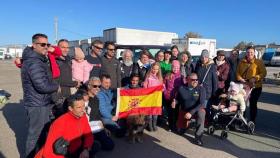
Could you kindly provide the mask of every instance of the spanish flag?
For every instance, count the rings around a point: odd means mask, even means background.
[[[125,118],[129,115],[143,114],[146,115],[161,115],[162,111],[162,94],[163,86],[161,85],[159,86],[152,87],[148,88],[130,89],[118,89],[117,107],[116,111],[119,118]]]

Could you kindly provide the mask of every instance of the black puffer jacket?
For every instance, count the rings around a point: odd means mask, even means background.
[[[30,47],[26,47],[24,50],[23,55],[23,62],[21,70],[21,74],[22,84],[24,96],[23,95],[24,102],[24,106],[46,106],[50,105],[51,101],[51,93],[55,92],[58,88],[58,84],[53,81],[49,66],[48,65],[48,59],[44,56],[37,53]]]

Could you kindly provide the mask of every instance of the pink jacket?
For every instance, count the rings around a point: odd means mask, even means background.
[[[158,78],[157,76],[151,74],[148,78],[146,78],[143,84],[143,87],[146,88],[151,87],[158,86],[163,84]]]
[[[176,97],[176,93],[181,85],[183,85],[183,80],[181,76],[180,72],[176,74],[172,73],[171,73],[167,75],[166,76],[164,80],[165,88],[164,92],[164,96],[166,100],[172,100]]]
[[[87,60],[85,60],[82,62],[77,62],[77,61],[73,59],[72,62],[72,72],[73,80],[78,81],[82,81],[84,83],[89,80],[90,73],[91,69],[92,71],[93,65],[87,62]]]

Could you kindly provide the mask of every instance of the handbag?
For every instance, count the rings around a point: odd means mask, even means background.
[[[55,154],[60,155],[64,155],[64,156],[66,155],[68,150],[69,142],[62,137],[58,138],[54,143],[53,146],[53,150]]]

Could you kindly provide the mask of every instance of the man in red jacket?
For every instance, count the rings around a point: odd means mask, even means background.
[[[67,99],[68,103],[68,109],[69,111],[54,121],[50,128],[48,136],[45,144],[43,148],[43,158],[62,158],[65,156],[55,154],[53,148],[55,141],[62,137],[69,142],[68,150],[66,157],[70,157],[73,158],[77,157],[82,158],[89,158],[89,152],[91,149],[93,142],[93,136],[86,116],[84,112],[85,104],[82,95],[76,94],[71,96]]]

